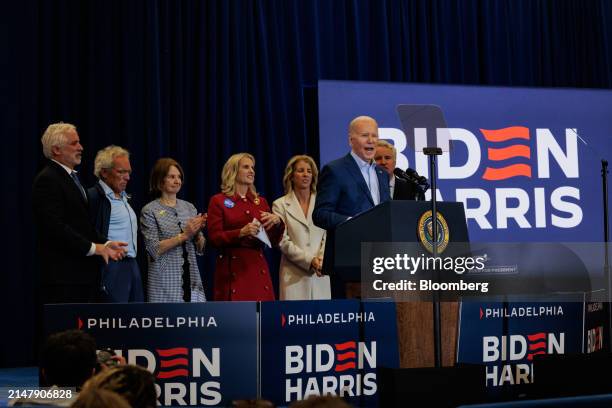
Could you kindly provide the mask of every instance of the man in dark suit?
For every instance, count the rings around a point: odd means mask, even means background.
[[[378,124],[373,118],[366,116],[359,116],[351,121],[349,128],[349,143],[351,150],[347,155],[331,162],[324,166],[320,174],[313,216],[314,224],[327,230],[327,236],[323,267],[323,272],[331,274],[332,298],[345,297],[345,284],[340,277],[332,273],[331,268],[334,263],[334,253],[333,248],[335,227],[341,223],[383,202],[390,200],[389,184],[387,172],[377,166],[374,160],[376,145],[378,138]]]
[[[41,292],[43,303],[75,303],[92,302],[98,300],[100,281],[100,261],[123,259],[125,242],[107,241],[98,233],[89,218],[86,193],[74,169],[80,163],[83,149],[74,124],[58,123],[49,126],[41,138],[44,156],[49,160],[47,164],[36,177],[33,184],[32,197],[33,212],[37,243],[37,259],[42,283]]]
[[[375,160],[378,165],[386,170],[389,176],[389,185],[391,197],[395,200],[417,200],[419,192],[419,188],[416,184],[395,176],[394,171],[396,167],[396,161],[397,153],[395,147],[385,140],[379,140],[377,143]]]
[[[349,126],[349,143],[351,147],[351,151],[343,157],[333,161],[324,166],[320,174],[315,205],[313,213],[313,220],[316,225],[327,230],[331,230],[344,221],[383,202],[390,200],[390,194],[388,184],[388,175],[384,170],[377,166],[374,160],[378,138],[378,125],[372,117],[361,116],[354,119]]]

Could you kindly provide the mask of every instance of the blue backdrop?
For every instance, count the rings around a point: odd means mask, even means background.
[[[94,152],[112,142],[131,149],[134,176],[128,189],[137,201],[146,202],[147,176],[154,161],[160,156],[173,156],[183,164],[187,175],[183,197],[204,209],[210,196],[218,190],[220,168],[230,153],[249,149],[257,158],[257,186],[269,199],[281,195],[281,173],[288,158],[297,153],[319,154],[316,82],[321,79],[533,86],[612,88],[612,4],[605,0],[464,1],[424,0],[272,0],[260,1],[230,0],[132,0],[23,0],[4,3],[0,14],[1,86],[0,130],[3,137],[1,156],[4,197],[1,201],[0,218],[5,231],[3,277],[0,293],[3,325],[11,335],[2,335],[0,366],[33,363],[35,354],[33,338],[37,294],[30,196],[31,183],[41,163],[40,136],[48,123],[60,120],[76,123],[85,148],[83,172],[91,184]],[[205,281],[210,291],[212,250],[203,263]]]
[[[603,240],[602,218],[601,159],[612,160],[612,91],[597,90],[456,86],[329,81],[319,81],[321,164],[346,154],[348,150],[347,124],[356,116],[368,113],[379,121],[379,136],[392,142],[398,150],[398,168],[413,167],[422,175],[428,176],[428,159],[419,148],[415,154],[415,130],[403,130],[397,111],[398,104],[436,104],[443,111],[451,136],[451,150],[439,157],[438,188],[444,201],[464,201],[471,240],[483,242],[530,241],[556,241],[575,242]],[[424,135],[416,138],[423,146],[427,141]]]

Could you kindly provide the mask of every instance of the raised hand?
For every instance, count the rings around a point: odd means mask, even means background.
[[[184,230],[184,234],[190,239],[194,236],[203,228],[203,224],[206,220],[204,219],[199,215],[196,216],[188,220],[185,226]]]

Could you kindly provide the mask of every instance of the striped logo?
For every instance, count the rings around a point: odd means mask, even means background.
[[[355,359],[356,359],[356,341],[349,341],[337,344],[333,344],[336,351],[336,363],[334,369],[335,372],[342,372],[351,369],[355,369],[356,367]]]
[[[532,361],[535,355],[546,354],[546,333],[541,332],[530,335],[527,335],[529,352],[527,355],[527,360]]]
[[[532,169],[530,163],[503,163],[511,160],[515,162],[517,158],[521,161],[528,161],[531,157],[530,146],[521,141],[530,141],[529,128],[520,126],[513,126],[495,130],[479,129],[488,143],[487,152],[488,159],[498,165],[491,167],[487,166],[482,178],[491,181],[504,180],[509,178],[522,176],[532,178]]]
[[[177,348],[163,349],[157,349],[156,351],[159,356],[160,368],[156,378],[162,379],[166,379],[178,377],[188,377],[189,374],[188,369],[188,349],[184,347],[175,347]]]

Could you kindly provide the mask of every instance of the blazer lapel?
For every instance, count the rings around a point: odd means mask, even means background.
[[[375,167],[379,185],[379,191],[380,203],[387,201],[391,199],[390,195],[389,180],[385,180],[384,174],[382,169],[378,166]],[[396,189],[397,187],[397,181],[396,183]]]
[[[371,193],[368,188],[364,178],[357,164],[353,158],[350,153],[345,157],[347,164],[347,168],[349,172],[353,177],[358,185],[361,189],[369,201],[372,206],[374,205],[373,199]]]
[[[50,162],[53,167],[58,175],[65,183],[69,185],[69,190],[73,191],[73,195],[77,196],[79,201],[87,208],[87,202],[83,196],[83,195],[79,188],[71,177],[66,171],[65,169],[56,163],[50,160]]]
[[[314,208],[316,200],[316,193],[314,193],[310,195],[310,200],[308,210],[308,214],[307,221],[308,223],[308,220],[312,220],[312,215]]]
[[[285,196],[284,200],[284,204],[288,214],[298,221],[308,227],[308,222],[296,197],[293,191]],[[309,204],[309,212],[311,211],[311,207]],[[312,194],[311,196],[311,203],[312,201]]]

